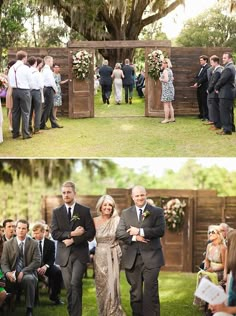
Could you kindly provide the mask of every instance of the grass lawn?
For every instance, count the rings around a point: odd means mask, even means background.
[[[198,316],[202,315],[192,304],[193,298],[193,294],[195,290],[196,280],[196,274],[165,272],[164,272],[160,272],[159,280],[161,307],[161,316]],[[83,316],[97,316],[97,311],[94,281],[91,277],[87,279],[84,279],[83,311]],[[51,306],[48,296],[45,290],[40,290],[40,302],[34,311],[34,315],[39,316],[63,316],[67,315],[66,310],[66,305],[62,306]],[[123,308],[126,313],[126,316],[131,316],[131,310],[129,304],[129,287],[125,278],[124,271],[121,274],[121,284],[122,304]],[[25,310],[21,302],[21,306],[17,307],[13,315],[24,316]],[[63,290],[63,300],[65,300],[65,293]]]
[[[8,122],[6,116],[6,109],[3,107],[4,117],[4,141],[0,146],[0,157],[33,157],[37,158],[56,157],[66,158],[71,157],[93,157],[97,158],[102,157],[236,157],[236,134],[228,136],[219,136],[214,132],[210,131],[202,122],[194,117],[177,117],[176,123],[160,124],[160,118],[152,118],[144,117],[144,108],[143,99],[136,97],[132,105],[115,105],[113,100],[109,106],[101,104],[101,95],[95,96],[95,118],[79,119],[60,118],[59,123],[65,127],[62,129],[52,129],[45,131],[39,135],[34,135],[32,139],[24,140],[18,138],[13,140],[11,134],[8,129]]]

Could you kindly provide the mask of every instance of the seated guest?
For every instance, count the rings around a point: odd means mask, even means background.
[[[136,89],[139,96],[140,97],[142,98],[143,96],[144,98],[143,89],[145,86],[145,74],[143,70],[142,70],[140,74],[138,76],[136,82]]]
[[[33,236],[38,242],[41,255],[41,264],[37,271],[39,279],[44,279],[45,276],[48,277],[49,284],[50,297],[49,295],[50,300],[54,302],[56,306],[57,305],[63,304],[59,296],[61,291],[62,283],[62,274],[60,268],[54,264],[55,260],[55,242],[44,237],[45,235],[45,226],[41,223],[37,223],[32,227]]]
[[[3,221],[4,232],[3,239],[5,241],[7,241],[11,239],[15,236],[15,222],[11,219],[7,219]]]
[[[208,236],[209,243],[207,244],[205,260],[204,265],[204,270],[200,270],[198,273],[197,283],[197,287],[203,277],[207,278],[214,283],[217,284],[223,280],[224,274],[225,255],[226,251],[226,247],[224,243],[224,239],[220,231],[220,227],[216,225],[211,225],[208,229]],[[193,303],[201,308],[205,308],[206,303],[199,298],[195,297]]]
[[[4,288],[5,286],[4,274],[3,273],[0,267],[0,315],[1,313],[1,309],[2,305],[4,302],[7,296],[7,294]],[[3,244],[4,242],[2,238],[2,232],[0,229],[0,262],[1,264],[1,259],[3,247]]]
[[[1,259],[1,266],[2,270],[6,277],[6,286],[7,292],[13,293],[17,293],[19,289],[23,288],[24,290],[26,302],[26,316],[32,316],[32,313],[35,299],[35,295],[37,284],[37,269],[40,265],[40,254],[37,242],[31,238],[27,236],[29,229],[29,224],[26,220],[22,219],[17,221],[16,228],[16,237],[15,237],[8,241],[4,242],[3,251]]]

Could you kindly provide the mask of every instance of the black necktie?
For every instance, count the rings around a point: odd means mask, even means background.
[[[68,217],[70,223],[71,220],[71,207],[69,207],[68,210]]]
[[[19,253],[16,264],[16,272],[19,272],[17,273],[21,272],[24,266],[24,261],[23,248],[24,244],[22,241],[19,246]]]
[[[143,221],[142,220],[142,209],[139,209],[139,222]]]
[[[39,247],[41,256],[42,258],[42,240],[39,241]]]

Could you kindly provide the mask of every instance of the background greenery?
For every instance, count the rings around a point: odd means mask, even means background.
[[[194,159],[189,159],[178,172],[167,170],[162,176],[158,177],[148,171],[144,168],[138,171],[128,168],[122,168],[110,159],[38,159],[14,159],[6,160],[2,159],[0,162],[0,202],[1,216],[0,221],[8,217],[16,218],[23,217],[33,222],[41,219],[41,197],[44,195],[56,195],[60,194],[60,187],[62,182],[71,179],[76,183],[78,195],[101,195],[106,193],[106,188],[129,188],[140,183],[147,188],[186,189],[215,189],[220,196],[235,196],[236,188],[236,172],[230,172],[216,165],[208,168],[200,166]],[[157,161],[157,168],[158,170],[158,158]]]
[[[198,316],[202,315],[192,303],[193,301],[193,295],[196,285],[196,274],[165,272],[161,272],[159,279],[159,287],[161,306],[161,316]],[[91,277],[84,280],[83,290],[84,288],[83,299],[83,316],[98,316],[96,302],[96,294],[94,281]],[[53,315],[62,316],[66,315],[66,306],[50,306],[50,302],[47,295],[46,290],[40,290],[40,303],[35,309],[35,315],[40,316],[55,316]],[[131,312],[129,300],[129,286],[126,280],[123,270],[121,273],[121,294],[122,306],[127,316],[131,316]],[[25,311],[22,303],[16,310],[18,316],[24,315]],[[63,291],[63,300],[66,301],[65,296],[65,291]]]

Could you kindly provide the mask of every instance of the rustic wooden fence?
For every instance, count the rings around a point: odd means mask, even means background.
[[[236,197],[218,197],[216,191],[210,190],[189,190],[147,189],[148,196],[153,199],[157,206],[163,206],[163,203],[172,198],[178,198],[186,201],[184,226],[182,231],[178,233],[174,233],[167,230],[165,235],[162,239],[162,243],[166,261],[165,270],[178,271],[192,272],[197,271],[197,268],[203,258],[203,253],[206,249],[207,233],[208,226],[212,224],[218,224],[221,222],[226,222],[232,227],[236,227]],[[132,200],[130,195],[131,191],[127,189],[107,189],[107,194],[112,195],[116,202],[119,213],[124,209],[132,205]],[[44,196],[42,199],[42,217],[47,223],[51,223],[52,210],[63,202],[60,196]],[[96,217],[95,206],[100,196],[88,195],[84,196],[79,196],[78,201],[90,207],[92,215]]]
[[[168,52],[172,62],[175,81],[174,81],[176,93],[174,105],[176,115],[194,115],[198,114],[198,108],[196,96],[196,89],[189,87],[192,85],[195,76],[199,69],[199,56],[203,54],[210,56],[215,54],[221,57],[224,51],[231,51],[230,48],[215,47],[205,48],[199,48],[171,47],[170,41],[136,41],[131,41],[131,47],[145,47],[145,57],[152,49],[159,48]],[[67,48],[21,48],[28,52],[29,56],[38,56],[43,57],[47,55],[51,55],[57,63],[61,64],[61,70],[62,80],[68,78],[71,80],[66,84],[62,85],[63,105],[60,109],[62,115],[68,116],[72,118],[94,117],[94,106],[93,97],[94,93],[93,76],[92,72],[88,83],[78,84],[72,74],[72,60],[71,53],[81,48],[87,49],[94,54],[96,47],[101,49],[101,45],[109,48],[110,42],[99,42],[79,42],[72,44]],[[147,84],[148,96],[145,101],[145,108],[144,115],[149,116],[163,116],[163,110],[160,101],[160,83],[156,86],[154,80],[147,80]],[[112,45],[112,48],[118,48],[128,45],[125,40]],[[15,58],[16,49],[9,49],[9,61]]]

